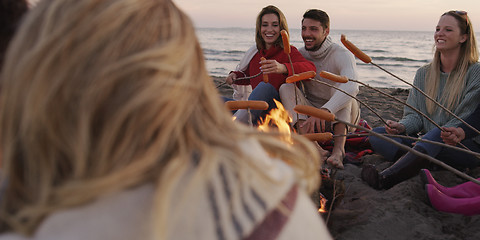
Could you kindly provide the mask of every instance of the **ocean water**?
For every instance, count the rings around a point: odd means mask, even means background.
[[[343,46],[340,40],[341,33],[346,35],[347,39],[372,58],[372,62],[407,82],[412,83],[417,69],[431,61],[433,54],[433,36],[434,32],[394,31],[372,31],[350,30],[331,30],[330,35],[335,42]],[[210,75],[224,77],[235,68],[242,58],[246,50],[255,44],[254,37],[255,33],[255,29],[236,28],[197,28],[196,32],[204,52],[207,66]],[[410,86],[401,81],[375,66],[371,64],[367,64],[356,58],[358,74],[359,77],[356,80],[374,87],[384,87],[409,88]],[[290,44],[298,48],[303,46],[300,29],[290,29]]]

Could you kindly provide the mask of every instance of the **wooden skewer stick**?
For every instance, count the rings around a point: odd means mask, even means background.
[[[367,84],[361,82],[356,80],[354,80],[347,78],[350,81],[358,83],[371,89],[377,92],[394,100],[406,106],[407,106],[425,118],[433,124],[440,129],[442,129],[441,127],[430,118],[420,111],[414,107],[407,103],[393,96],[378,89],[372,87]],[[326,72],[327,71],[322,71],[320,74],[320,76],[327,78],[335,82],[336,78],[329,78],[334,75],[334,74]],[[329,74],[324,74],[327,73]]]
[[[259,72],[259,73],[252,76],[242,77],[243,78],[238,78],[232,81],[234,82],[242,80],[248,80],[259,76],[263,73],[261,72]],[[215,87],[218,88],[228,83],[226,82],[224,82],[220,84]]]
[[[248,114],[248,122],[250,127],[253,127],[252,117],[251,112],[251,110],[264,110],[268,109],[269,106],[267,102],[263,101],[258,101],[251,100],[247,101],[229,101],[225,102],[225,106],[230,110],[233,110],[246,109]]]
[[[443,128],[436,123],[422,112],[405,102],[404,102],[397,98],[378,89],[372,87],[367,84],[364,83],[356,80],[350,79],[349,79],[344,76],[339,76],[325,71],[321,71],[323,72],[320,72],[320,76],[327,78],[333,81],[335,81],[344,82],[346,78],[349,81],[352,81],[363,85],[390,98],[391,98],[400,103],[406,106],[407,106],[429,121],[442,131],[444,131]],[[457,143],[461,146],[466,149],[468,149],[468,147],[467,147],[461,143]],[[467,124],[469,126],[473,129],[477,130],[471,126]],[[464,122],[463,120],[460,121]]]
[[[335,115],[324,110],[309,106],[303,105],[297,105],[294,109],[296,112],[312,116],[332,122],[333,121],[337,121],[345,124],[349,126],[354,127],[366,131],[371,134],[397,146],[398,147],[410,152],[418,156],[426,159],[446,169],[463,178],[473,182],[480,185],[480,181],[436,159],[426,154],[420,152],[414,149],[399,143],[392,139],[388,137],[384,136],[362,126],[353,124],[336,118]]]
[[[447,112],[467,126],[473,130],[478,134],[480,134],[480,131],[475,128],[469,124],[445,107],[437,101],[428,95],[423,91],[416,86],[402,79],[394,74],[390,72],[378,65],[374,63],[370,57],[358,48],[346,38],[346,36],[342,34],[341,37],[341,41],[345,47],[351,51],[354,55],[365,63],[369,63],[377,67],[387,73],[406,84],[414,88],[415,89],[438,106]]]
[[[284,48],[284,52],[287,54],[288,58],[292,71],[292,76],[296,75],[295,74],[295,71],[293,65],[290,54],[291,52],[291,48],[289,40],[289,36],[286,30],[285,29],[280,31]],[[295,104],[298,104],[298,95],[296,87],[295,90]],[[298,113],[297,115],[297,120],[298,118]],[[303,89],[303,85],[302,83],[302,87]]]
[[[356,97],[341,89],[335,86],[325,82],[323,82],[313,78],[308,78],[302,79],[301,77],[295,78],[294,79],[292,75],[291,77],[287,78],[286,82],[289,83],[293,83],[297,81],[306,80],[308,79],[309,80],[315,81],[319,83],[323,84],[327,86],[335,89],[341,92],[358,101],[358,102],[366,107],[373,113],[386,125],[387,125],[386,121],[373,109],[367,104],[360,100]],[[305,77],[309,76],[307,75],[309,74],[305,74]],[[299,74],[300,76],[305,73],[301,73],[303,74]],[[344,77],[344,78],[348,80],[348,78]],[[320,75],[321,76],[325,78],[324,76]],[[340,77],[340,78],[344,79],[341,77]],[[324,72],[326,71],[321,71]],[[334,75],[337,76],[339,75]]]
[[[480,157],[480,153],[476,152],[463,148],[461,148],[447,144],[439,142],[409,136],[405,135],[385,134],[381,134],[384,136],[392,138],[402,138],[411,140],[416,141],[423,142],[431,144],[449,148],[466,153],[476,156]],[[356,133],[352,133],[350,134],[343,134],[333,135],[332,134],[330,138],[327,138],[328,135],[319,136],[318,138],[323,139],[321,140],[327,141],[332,139],[335,137],[354,137],[369,136],[372,134],[366,133],[362,133],[354,134]]]

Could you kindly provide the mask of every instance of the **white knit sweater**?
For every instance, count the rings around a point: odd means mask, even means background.
[[[343,83],[337,83],[319,76],[319,74],[322,70],[353,79],[358,80],[356,69],[356,65],[354,57],[348,50],[333,42],[330,36],[327,36],[320,49],[316,51],[308,51],[303,47],[299,49],[300,53],[308,60],[312,61],[316,65],[317,73],[316,79],[337,87],[355,97],[359,91],[358,84],[353,82]],[[330,112],[335,113],[346,106],[350,103],[351,97],[342,92],[315,81],[303,81],[305,87],[306,97],[313,105],[318,106],[317,102],[324,102],[328,100],[322,107],[328,109]]]

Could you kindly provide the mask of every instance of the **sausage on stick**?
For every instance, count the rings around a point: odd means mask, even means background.
[[[268,109],[269,106],[267,102],[263,101],[255,101],[252,100],[248,101],[229,101],[225,102],[225,106],[229,109],[232,110],[245,109],[260,110],[264,110]]]
[[[353,124],[349,122],[341,120],[336,118],[334,114],[330,113],[327,111],[313,107],[304,105],[296,105],[293,110],[301,114],[304,114],[323,119],[327,121],[337,121],[345,124],[348,126],[354,127],[363,130],[367,132],[371,135],[381,138],[381,139],[393,144],[402,149],[410,152],[418,156],[426,159],[456,174],[461,177],[480,185],[480,181],[440,161],[426,154],[420,152],[412,148],[402,144],[392,139],[362,126]]]
[[[298,81],[310,79],[315,77],[316,76],[316,72],[314,71],[306,71],[308,72],[303,72],[298,74],[294,74],[288,77],[287,76],[286,82],[289,83],[297,82]]]
[[[290,54],[291,50],[290,44],[289,42],[289,38],[288,34],[286,30],[281,30],[281,33],[280,31],[282,38],[282,40],[284,48],[284,52],[288,55]]]
[[[333,134],[329,132],[326,132],[322,133],[314,133],[302,134],[301,136],[305,137],[311,141],[325,142],[333,139]]]
[[[387,125],[386,121],[373,109],[367,104],[356,97],[345,91],[333,85],[326,82],[317,80],[318,79],[313,79],[313,81],[317,81],[319,83],[335,89],[358,101],[359,103],[363,105],[367,108],[373,113],[386,125]],[[324,78],[334,81],[336,80],[342,83],[349,80],[348,78],[344,76],[340,76],[324,71],[322,71],[319,75]],[[286,80],[287,83],[304,80],[299,77],[297,78],[291,78]]]
[[[370,63],[372,60],[372,59],[347,39],[345,35],[343,33],[341,36],[341,41],[345,47],[355,55],[355,56],[361,60],[366,63]]]
[[[341,83],[346,83],[350,80],[345,76],[342,76],[338,75],[325,71],[321,71],[319,74],[319,76],[336,82]]]
[[[263,74],[263,81],[266,83],[268,83],[269,80],[268,75],[269,74]],[[267,59],[265,57],[261,57],[260,60],[263,61]]]
[[[366,63],[369,63],[375,66],[394,77],[399,80],[415,89],[438,106],[444,110],[458,120],[463,123],[468,127],[475,131],[476,133],[480,134],[480,131],[475,128],[466,122],[455,114],[450,110],[445,107],[437,101],[416,86],[406,81],[378,65],[373,62],[372,61],[370,57],[364,53],[359,49],[352,43],[346,39],[346,38],[342,33],[341,40],[342,42],[346,48],[350,50],[353,54]],[[360,83],[359,81],[356,82]],[[367,86],[366,84],[363,85]]]

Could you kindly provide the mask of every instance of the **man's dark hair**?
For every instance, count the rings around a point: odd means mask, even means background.
[[[330,23],[328,14],[325,12],[321,10],[315,9],[312,9],[308,10],[304,13],[303,18],[304,19],[306,18],[315,20],[320,22],[324,29],[328,28],[330,27]],[[303,23],[303,20],[302,21]]]

